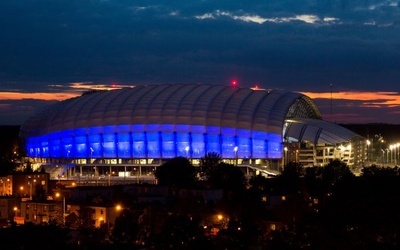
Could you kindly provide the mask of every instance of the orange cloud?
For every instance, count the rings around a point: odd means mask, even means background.
[[[0,92],[0,100],[13,100],[32,99],[50,101],[55,101],[53,100],[59,101],[75,97],[80,95],[82,94],[74,93],[63,92],[55,93],[43,93],[45,92],[39,93],[35,93],[15,92]]]
[[[301,92],[313,99],[319,98],[326,99],[330,99],[330,98],[334,99],[350,100],[363,101],[363,104],[367,107],[379,107],[383,106],[390,107],[395,107],[400,106],[400,93],[396,92],[366,92],[351,91],[347,92],[333,92],[332,94],[329,92],[323,92],[319,93],[315,92]]]
[[[60,101],[79,96],[85,91],[90,90],[104,90],[119,89],[125,87],[133,87],[130,85],[120,85],[114,84],[110,85],[100,84],[93,84],[90,82],[77,82],[73,83],[70,83],[67,85],[54,84],[47,86],[52,89],[56,92],[40,92],[34,93],[10,91],[0,92],[0,100],[15,100],[30,99],[48,101]]]

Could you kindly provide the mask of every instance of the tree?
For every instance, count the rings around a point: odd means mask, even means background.
[[[200,172],[200,176],[203,178],[208,179],[209,176],[211,172],[214,168],[221,163],[222,163],[222,159],[220,155],[218,153],[214,152],[208,152],[204,157],[200,158],[200,162],[199,166]]]
[[[239,168],[231,164],[224,163],[220,163],[210,171],[208,180],[212,187],[217,188],[221,188],[227,191],[239,191],[244,189],[246,182],[245,177],[243,171]]]
[[[0,228],[0,241],[2,245],[2,249],[51,249],[56,248],[60,250],[67,249],[72,249],[68,244],[69,237],[67,229],[59,227],[53,224],[43,225],[36,225],[32,223],[25,223],[27,224],[16,226],[12,226],[8,228]]]
[[[278,187],[280,187],[284,193],[289,194],[297,193],[301,188],[301,177],[303,177],[304,173],[304,169],[302,165],[300,163],[296,162],[289,162],[285,167],[283,171],[277,178],[278,183]]]
[[[309,195],[316,196],[321,195],[322,191],[322,179],[323,167],[313,166],[315,167],[308,167],[305,169],[304,180],[304,184],[307,190]]]
[[[79,227],[82,228],[94,228],[95,224],[94,216],[95,210],[92,208],[88,206],[84,205],[80,205],[79,210],[78,208],[79,220]]]
[[[138,218],[134,216],[133,212],[131,210],[127,209],[123,209],[120,214],[115,220],[115,224],[112,231],[112,241],[115,243],[122,244],[131,245],[135,244],[136,239],[136,235],[138,231],[138,221],[137,223]]]
[[[107,231],[102,228],[95,228],[95,223],[94,216],[95,210],[90,207],[85,205],[81,205],[78,211],[79,216],[78,225],[79,238],[82,246],[97,246],[101,244],[101,243],[105,243],[105,239],[107,238]]]
[[[379,167],[375,165],[371,165],[370,167],[364,167],[362,170],[362,174],[360,175],[364,178],[367,178],[392,177],[400,176],[400,170],[397,166],[395,167]]]
[[[354,177],[354,175],[351,171],[347,164],[338,160],[334,160],[328,164],[323,168],[322,179],[322,181],[325,186],[325,187],[329,189],[329,187],[335,185],[337,182],[349,180],[349,179]]]
[[[143,213],[139,216],[138,221],[138,227],[137,240],[138,244],[145,246],[151,246],[157,243],[155,236],[155,232],[159,231],[159,226],[163,224],[167,216],[166,211],[162,211],[159,207],[151,207],[149,206],[144,209]]]
[[[204,234],[204,229],[200,225],[200,221],[187,215],[181,214],[172,214],[167,217],[161,231],[157,236],[156,244],[157,244],[156,248],[163,249],[202,249],[198,247],[197,240],[202,238]]]
[[[181,157],[176,157],[169,160],[157,168],[155,172],[155,176],[158,180],[158,184],[166,186],[183,188],[184,187],[193,187],[196,181],[195,178],[195,171],[196,173],[195,167],[191,164],[187,158]]]

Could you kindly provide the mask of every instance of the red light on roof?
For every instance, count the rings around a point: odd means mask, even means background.
[[[235,87],[237,86],[237,81],[235,80],[232,81],[232,86]]]

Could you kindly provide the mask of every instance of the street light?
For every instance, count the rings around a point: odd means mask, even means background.
[[[186,154],[186,158],[191,162],[190,158],[189,160],[190,156],[189,158],[189,153],[190,147],[188,146],[185,147]]]
[[[369,151],[369,147],[371,143],[371,141],[369,140],[366,141],[367,147],[367,161],[369,161],[369,154],[370,156]]]
[[[234,149],[236,166],[238,165],[238,146],[235,146]]]
[[[393,162],[393,153],[392,152],[394,148],[393,145],[391,145],[389,146],[390,152],[390,161],[391,165]]]
[[[63,210],[62,208],[63,214],[62,213],[63,218],[63,224],[65,227],[65,197],[66,196],[62,195],[63,199],[63,204],[62,202]],[[55,195],[58,199],[61,195],[58,191]]]
[[[284,150],[284,165],[288,164],[287,163],[287,153],[288,149],[285,145]]]
[[[36,179],[33,179],[33,183],[32,183],[32,179],[31,176],[28,176],[29,182],[28,180],[28,184],[30,189],[30,200],[32,200],[32,196],[33,184],[34,183],[36,182]]]
[[[186,146],[185,149],[186,153],[186,157],[189,158],[189,153],[188,155],[190,147],[188,146]]]
[[[116,211],[118,212],[122,210],[122,206],[119,204],[118,203],[115,207]]]
[[[387,152],[386,157],[386,163],[389,163],[389,155],[390,149],[386,149],[386,154]]]

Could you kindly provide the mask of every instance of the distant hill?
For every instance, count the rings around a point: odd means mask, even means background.
[[[370,139],[376,138],[379,136],[383,137],[383,138],[388,144],[400,142],[400,124],[392,124],[377,123],[373,123],[369,124],[338,124],[366,138],[372,138]]]

